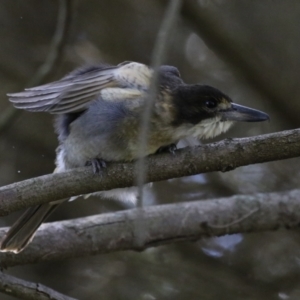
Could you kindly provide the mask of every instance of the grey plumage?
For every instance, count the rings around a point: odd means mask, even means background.
[[[56,126],[59,141],[55,172],[61,172],[71,168],[83,166],[89,161],[97,160],[112,161],[132,161],[138,157],[138,141],[139,127],[144,106],[147,99],[153,70],[145,65],[133,62],[126,62],[116,66],[100,65],[87,67],[76,70],[58,81],[40,86],[26,89],[22,92],[8,95],[10,100],[16,108],[24,109],[30,111],[44,111],[57,115]],[[182,138],[193,136],[200,138],[210,138],[228,130],[234,121],[262,121],[269,119],[267,115],[258,111],[233,104],[229,97],[213,87],[201,85],[188,85],[183,82],[177,69],[171,66],[161,66],[159,70],[159,92],[156,98],[152,117],[149,126],[149,137],[145,155],[153,154],[160,148],[177,142]],[[1,244],[1,251],[19,252],[29,243],[38,227],[53,210],[55,206],[50,204],[29,209],[7,233]]]
[[[138,90],[148,89],[149,81],[153,72],[147,66],[140,64],[128,62],[117,67],[102,65],[91,67],[82,68],[71,73],[60,80],[52,83],[26,89],[22,92],[14,94],[8,94],[11,102],[13,102],[15,107],[31,111],[45,111],[56,114],[72,113],[86,109],[91,101],[101,94],[101,90],[111,87],[130,88],[134,88]],[[138,72],[136,73],[130,71],[135,68]]]

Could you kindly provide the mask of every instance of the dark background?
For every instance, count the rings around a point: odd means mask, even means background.
[[[7,272],[30,281],[40,282],[68,295],[81,299],[201,299],[208,300],[223,299],[227,300],[244,299],[300,299],[300,237],[297,231],[279,230],[275,232],[227,236],[149,249],[141,253],[123,252],[35,265],[10,268]],[[170,42],[170,48],[165,63],[177,66],[186,82],[191,83],[199,82],[213,85],[229,95],[235,102],[265,111],[271,116],[271,123],[238,124],[229,133],[218,138],[254,136],[259,134],[300,127],[300,71],[300,1],[201,0],[185,2],[195,5],[210,18],[216,30],[222,30],[222,43],[209,48],[199,34],[204,28],[196,29],[186,13],[178,21]],[[155,38],[161,22],[165,6],[163,1],[120,0],[84,1],[75,1],[74,18],[62,61],[49,80],[57,79],[80,65],[101,61],[116,64],[128,59],[149,64]],[[28,83],[45,59],[55,30],[59,1],[35,0],[0,1],[0,117],[10,105],[5,94],[22,90]],[[240,194],[289,190],[299,187],[299,159],[294,159],[239,168],[231,172],[200,175],[154,184],[147,194],[146,205],[187,201]],[[52,123],[52,117],[47,114],[22,112],[19,116],[7,124],[0,136],[0,184],[3,185],[52,172],[54,168],[55,150],[57,143]],[[55,220],[64,219],[127,208],[131,205],[96,199],[88,199],[65,204],[50,219]],[[17,218],[17,213],[0,220],[0,226],[8,226]],[[238,62],[238,52],[255,72],[252,74]],[[228,47],[235,50],[224,55]],[[1,294],[0,299],[13,299]]]

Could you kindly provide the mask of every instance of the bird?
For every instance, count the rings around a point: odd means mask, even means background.
[[[139,158],[139,131],[145,105],[149,98],[151,82],[154,72],[153,68],[138,62],[127,61],[116,65],[98,64],[81,67],[57,81],[35,87],[28,88],[21,92],[8,94],[9,99],[16,108],[32,112],[45,112],[56,115],[55,127],[59,143],[56,153],[56,168],[54,172],[60,172],[87,165],[92,165],[94,173],[101,173],[107,162],[130,162]],[[145,151],[144,156],[157,153],[161,150],[173,152],[178,141],[184,138],[193,137],[200,139],[206,139],[215,137],[226,131],[236,122],[259,122],[269,120],[269,115],[261,111],[234,103],[231,98],[218,89],[208,85],[198,84],[186,84],[181,77],[179,70],[175,66],[163,65],[157,69],[158,74],[157,93],[154,99],[153,109],[149,124],[148,142]],[[62,201],[30,207],[12,226],[1,241],[0,251],[19,253],[30,243],[39,227]]]

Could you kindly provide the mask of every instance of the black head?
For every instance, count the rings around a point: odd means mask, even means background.
[[[210,86],[204,85],[180,85],[174,92],[174,102],[176,109],[176,116],[174,121],[174,125],[179,125],[185,123],[198,124],[203,120],[216,117],[219,111],[228,109],[231,105],[232,101],[229,97],[217,89]]]
[[[197,84],[195,85],[179,85],[173,92],[175,111],[176,111],[173,125],[180,125],[184,123],[197,124],[207,119],[216,119],[216,122],[223,121],[233,121],[256,122],[268,120],[269,116],[262,112],[233,103],[230,98],[219,90],[210,86]]]

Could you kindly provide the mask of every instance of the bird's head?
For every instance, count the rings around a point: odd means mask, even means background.
[[[211,138],[220,134],[228,130],[235,121],[242,122],[259,122],[269,120],[269,116],[263,112],[247,107],[233,103],[229,97],[217,89],[206,85],[187,85],[183,84],[178,86],[173,92],[173,101],[175,108],[175,117],[173,123],[174,127],[189,130],[192,135],[201,138]]]

